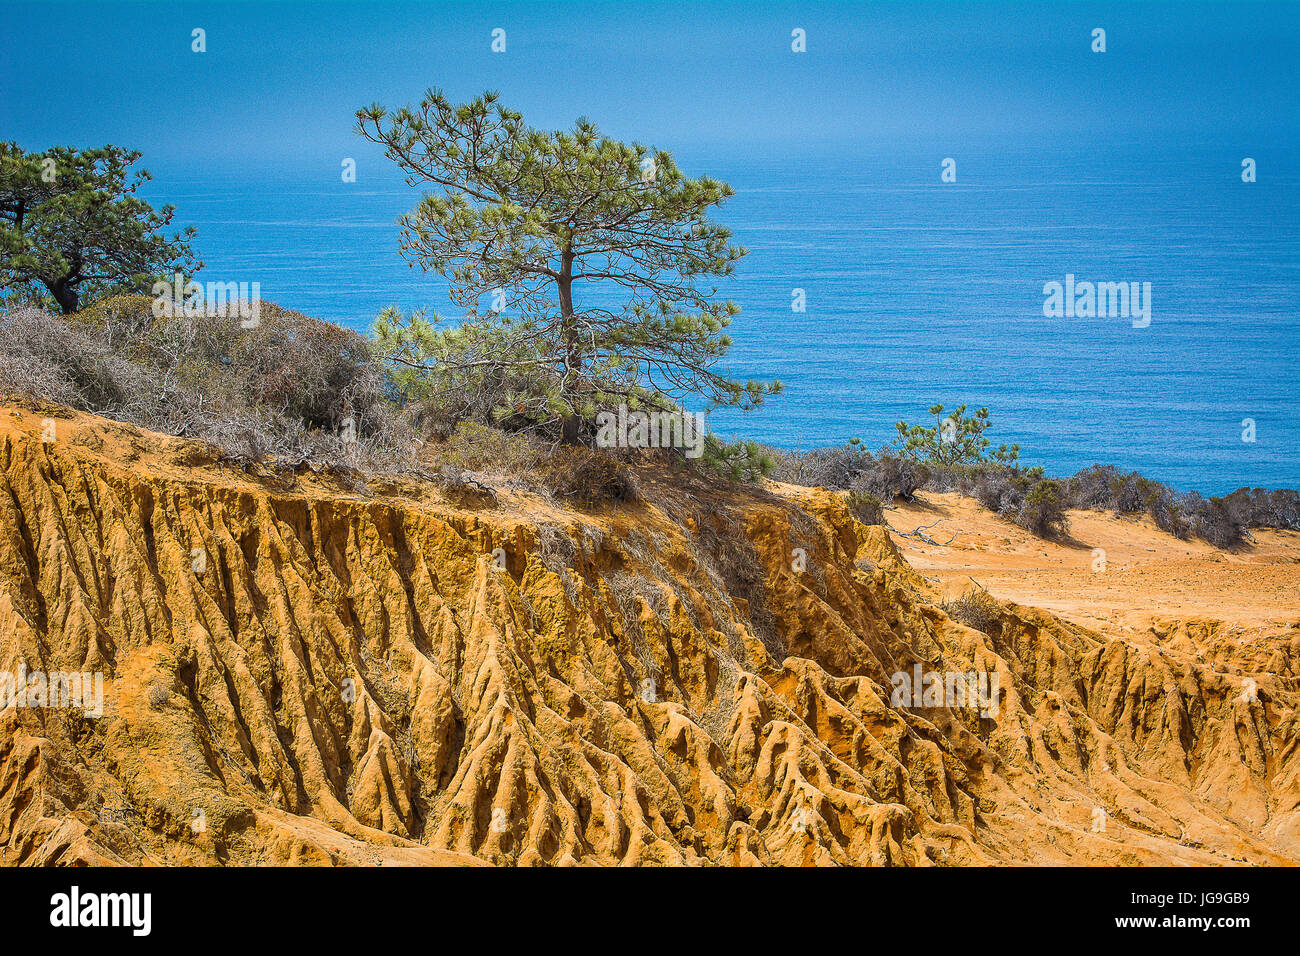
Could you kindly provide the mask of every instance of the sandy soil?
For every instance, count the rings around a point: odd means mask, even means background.
[[[639,475],[648,506],[588,514],[504,491],[485,500],[439,483],[241,468],[202,445],[29,403],[0,411],[0,661],[71,663],[106,672],[102,718],[56,717],[52,708],[5,707],[0,724],[0,864],[265,865],[406,863],[776,865],[1279,865],[1300,862],[1300,754],[1295,745],[1300,653],[1300,535],[1267,534],[1237,555],[1175,540],[1140,522],[1076,514],[1073,541],[1045,544],[960,498],[936,497],[887,513],[900,532],[925,524],[938,546],[896,536],[929,585],[898,561],[883,528],[856,528],[834,493],[812,489],[730,489],[663,469]],[[898,701],[869,675],[943,661],[945,670],[996,672],[1007,692],[993,720],[956,701]],[[1029,608],[997,609],[983,632],[933,606],[974,579],[1009,601],[1053,609],[1098,631],[1093,635]],[[786,564],[795,531],[819,562],[811,581]],[[749,604],[759,579],[771,631],[761,632]],[[795,495],[812,519],[795,527],[781,495]],[[138,817],[105,820],[105,809],[127,807]],[[195,807],[204,809],[205,830],[189,830]],[[1105,549],[1106,569],[1093,572],[1094,548]]]
[[[1256,531],[1256,542],[1236,552],[1221,551],[1200,540],[1182,541],[1159,530],[1151,521],[1084,511],[1070,511],[1070,540],[1050,543],[987,511],[971,499],[952,494],[923,493],[915,503],[897,505],[885,512],[896,543],[919,573],[958,592],[976,582],[998,597],[1047,609],[1086,626],[1108,630],[1145,631],[1159,618],[1224,620],[1245,630],[1270,630],[1300,619],[1300,533],[1288,531]],[[931,545],[896,532],[913,532],[918,528],[939,545]]]

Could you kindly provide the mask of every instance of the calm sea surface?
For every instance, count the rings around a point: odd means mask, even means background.
[[[677,156],[687,174],[724,177],[738,192],[715,215],[750,252],[721,291],[743,307],[732,327],[732,372],[739,377],[780,378],[787,390],[756,413],[715,412],[710,423],[720,432],[804,450],[860,437],[873,448],[891,439],[895,420],[922,420],[933,402],[992,409],[995,441],[1020,442],[1023,459],[1064,475],[1094,462],[1114,463],[1183,488],[1218,494],[1245,485],[1300,488],[1300,166],[1295,155],[1212,149],[1161,157],[1087,148],[957,156],[957,183],[940,183],[941,154]],[[409,268],[398,252],[395,219],[419,197],[376,158],[359,163],[357,183],[342,183],[338,165],[303,169],[153,168],[147,199],[177,205],[177,223],[196,225],[206,281],[259,281],[264,299],[364,331],[385,304],[458,315],[440,278]],[[1144,329],[1123,318],[1044,318],[1044,284],[1069,273],[1078,280],[1151,282],[1151,323]],[[1258,182],[1242,183],[1240,162],[1246,154],[1258,161]],[[805,290],[806,312],[791,310],[794,289]],[[1255,442],[1241,440],[1247,417],[1255,422]]]

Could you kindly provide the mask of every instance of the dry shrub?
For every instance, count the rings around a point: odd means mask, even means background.
[[[1249,528],[1300,529],[1300,495],[1294,490],[1273,490],[1243,487],[1223,497],[1204,498],[1196,492],[1180,493],[1161,483],[1144,478],[1135,472],[1125,473],[1111,466],[1092,465],[1065,481],[1065,495],[1069,506],[1113,511],[1120,514],[1146,513],[1160,529],[1181,538],[1197,535],[1219,548],[1232,548],[1241,545]]]
[[[767,573],[757,549],[746,533],[742,519],[724,510],[695,516],[695,542],[703,564],[716,574],[727,598],[735,607],[737,598],[744,601],[751,627],[777,665],[789,655],[789,649],[778,633],[772,613],[766,602]],[[738,638],[732,653],[739,659],[743,656],[743,647]]]
[[[0,391],[39,397],[85,411],[113,411],[129,403],[133,393],[143,392],[149,383],[144,371],[114,352],[109,344],[60,318],[35,308],[22,307],[0,314]]]
[[[890,454],[887,449],[882,449],[874,461],[872,468],[866,471],[855,484],[855,487],[884,501],[904,500],[912,501],[917,491],[925,487],[930,477],[930,469],[924,464],[915,460]]]
[[[541,440],[523,432],[509,432],[474,421],[463,421],[457,425],[449,438],[434,449],[438,460],[447,465],[474,472],[492,473],[511,478],[526,479],[535,475],[547,460],[550,446]]]
[[[1230,548],[1239,545],[1243,539],[1243,525],[1224,499],[1214,498],[1204,503],[1195,515],[1194,520],[1196,532],[1210,543],[1219,548]]]
[[[445,477],[454,476],[460,484],[489,479],[503,479],[515,487],[547,493],[564,502],[586,507],[615,502],[632,502],[640,499],[639,484],[624,452],[575,446],[559,446],[527,432],[512,432],[474,421],[463,421],[458,424],[449,438],[432,449]]]
[[[821,487],[844,490],[850,488],[862,472],[872,466],[873,460],[870,454],[856,445],[850,444],[845,446],[820,449],[805,452],[789,451],[765,446],[764,450],[772,458],[774,465],[770,476],[779,481],[811,487]]]
[[[239,318],[203,315],[154,316],[149,296],[120,296],[101,301],[72,317],[59,317],[31,308],[14,308],[0,315],[0,389],[44,398],[81,410],[168,434],[201,439],[217,446],[227,458],[246,464],[273,461],[291,468],[302,464],[393,473],[413,468],[416,436],[414,417],[392,403],[386,394],[387,374],[363,335],[263,302],[256,327],[244,328]]]
[[[171,696],[171,690],[165,685],[156,683],[150,686],[147,692],[147,700],[151,709],[163,709],[170,700]]]
[[[968,478],[962,489],[963,493],[975,498],[988,510],[996,514],[1013,519],[1020,511],[1027,489],[1027,481],[1008,470],[998,469],[983,472]]]
[[[639,485],[632,470],[622,461],[606,451],[578,446],[560,448],[547,464],[541,479],[545,487],[558,498],[588,507],[610,502],[630,503],[640,498]]]
[[[1000,607],[983,591],[973,589],[966,592],[959,597],[942,602],[941,609],[953,620],[986,634],[991,634],[993,629],[999,626],[1000,616]]]
[[[765,448],[766,453],[774,462],[769,476],[777,480],[808,486],[859,491],[883,501],[909,500],[931,480],[931,469],[923,463],[897,454],[887,447],[879,450],[874,456],[857,444],[850,443],[842,447],[819,449],[804,453]]]
[[[456,474],[466,481],[503,479],[515,487],[546,493],[561,501],[583,507],[591,507],[607,503],[625,503],[641,499],[640,488],[626,452],[574,446],[559,446],[527,432],[511,432],[473,421],[463,421],[457,425],[451,436],[432,450],[445,475]]]

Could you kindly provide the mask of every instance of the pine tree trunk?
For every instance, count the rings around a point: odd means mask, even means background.
[[[558,283],[564,345],[566,350],[565,359],[566,372],[573,374],[580,372],[582,361],[576,330],[570,321],[573,314],[572,291],[572,254],[566,251],[562,255],[561,275]],[[564,418],[562,425],[562,438],[565,444],[575,444],[579,441],[581,425],[580,417],[575,411]],[[574,396],[566,393],[563,398],[572,403]]]
[[[70,315],[78,311],[79,303],[79,294],[73,286],[64,281],[53,283],[46,283],[47,287],[60,306],[64,315]]]

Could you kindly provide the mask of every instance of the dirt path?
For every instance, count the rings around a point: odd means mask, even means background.
[[[1202,541],[1182,541],[1159,530],[1148,518],[1132,519],[1085,511],[1070,511],[1070,542],[1047,542],[983,509],[976,501],[956,495],[923,493],[918,501],[886,510],[887,521],[896,531],[907,532],[932,524],[924,533],[944,546],[935,546],[894,534],[894,540],[918,572],[959,592],[974,580],[998,597],[1046,609],[1087,626],[1105,629],[1147,631],[1156,618],[1225,620],[1246,629],[1270,629],[1300,619],[1300,532],[1255,531],[1256,543],[1234,553],[1220,551]]]

